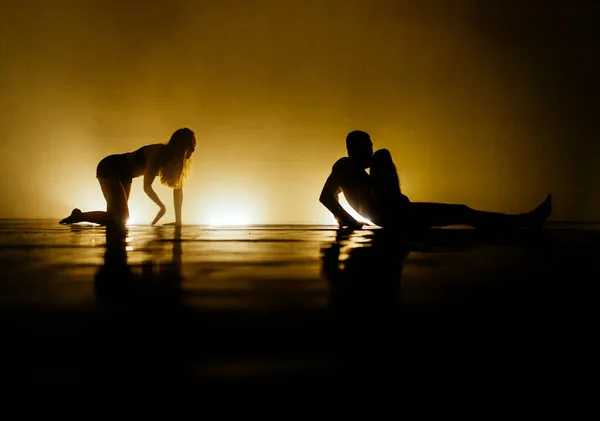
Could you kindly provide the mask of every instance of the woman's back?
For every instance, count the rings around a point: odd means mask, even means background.
[[[152,144],[143,146],[136,150],[128,153],[128,162],[132,169],[132,173],[136,176],[141,176],[144,172],[149,161],[157,161],[162,152],[165,147],[165,144]]]
[[[391,219],[396,219],[401,218],[403,213],[407,212],[407,207],[410,203],[408,197],[402,194],[399,180],[396,168],[392,160],[391,155],[387,149],[381,149],[374,153],[371,166],[371,172],[370,176],[373,198],[380,217],[387,221]]]

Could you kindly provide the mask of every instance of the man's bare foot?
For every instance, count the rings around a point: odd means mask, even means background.
[[[74,208],[70,216],[61,220],[58,224],[71,224],[75,223],[83,221],[82,220],[82,212],[79,208]]]
[[[541,229],[547,219],[550,215],[552,211],[552,197],[550,193],[544,201],[544,202],[537,207],[533,210],[525,214],[526,222],[526,227],[533,229]]]

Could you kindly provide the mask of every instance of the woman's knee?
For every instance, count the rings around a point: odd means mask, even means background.
[[[107,212],[112,215],[114,222],[121,223],[125,223],[129,218],[128,199],[126,190],[122,183],[116,180],[109,180],[101,179],[100,182],[107,204]]]

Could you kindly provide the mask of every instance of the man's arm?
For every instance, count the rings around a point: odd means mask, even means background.
[[[347,212],[342,207],[338,200],[340,190],[337,173],[336,175],[333,171],[328,178],[322,190],[319,200],[334,216],[340,226],[347,226],[356,228],[364,226],[363,224],[355,219]]]

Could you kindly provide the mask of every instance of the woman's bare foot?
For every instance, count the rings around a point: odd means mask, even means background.
[[[71,224],[75,223],[83,221],[82,220],[82,212],[79,208],[74,208],[70,216],[61,220],[58,224]]]

